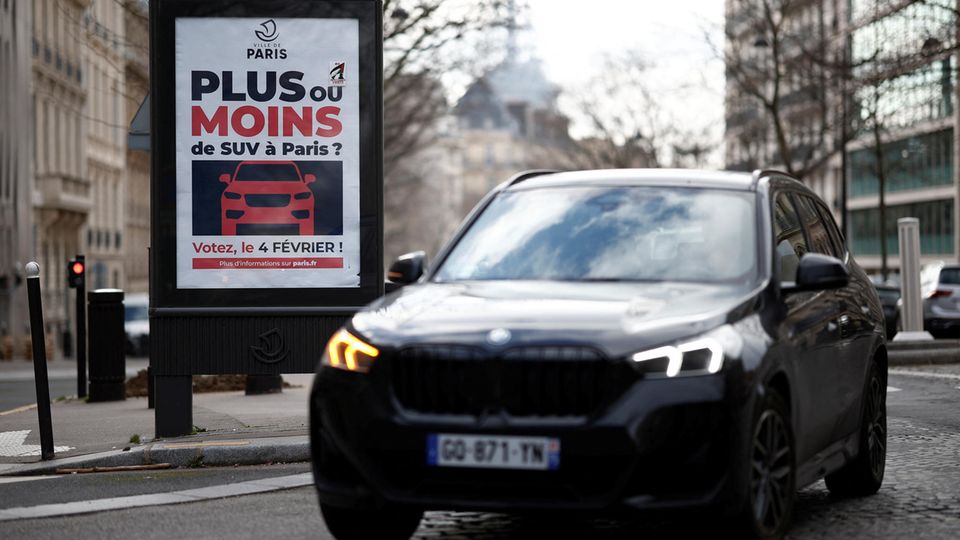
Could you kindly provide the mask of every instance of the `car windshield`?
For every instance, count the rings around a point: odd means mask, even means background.
[[[135,304],[133,305],[125,305],[125,321],[144,320],[148,319],[148,305],[141,305]]]
[[[300,181],[301,179],[295,166],[291,164],[248,164],[240,166],[236,174],[236,181]]]
[[[708,283],[749,283],[757,278],[757,247],[754,197],[752,193],[707,189],[650,187],[559,187],[506,192],[499,194],[472,225],[441,265],[434,277],[437,281],[479,280],[684,281]]]

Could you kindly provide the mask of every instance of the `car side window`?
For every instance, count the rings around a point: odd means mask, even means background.
[[[801,223],[806,231],[809,244],[810,251],[821,254],[836,257],[836,251],[825,226],[821,218],[816,209],[814,201],[810,197],[799,195],[795,195],[794,200],[796,204]]]
[[[780,282],[795,282],[800,257],[808,251],[802,229],[793,205],[786,194],[780,193],[775,197],[774,212],[774,228],[775,252],[778,263],[778,274]]]
[[[835,257],[842,261],[846,251],[843,237],[834,219],[832,214],[823,204],[817,203],[816,207],[819,211],[823,222],[832,241],[835,248]]]

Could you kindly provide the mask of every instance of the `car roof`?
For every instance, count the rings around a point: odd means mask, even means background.
[[[548,187],[605,185],[610,186],[651,186],[708,188],[753,191],[756,185],[753,174],[744,172],[709,171],[690,169],[601,169],[567,172],[545,173],[525,178],[506,187],[507,190],[515,191]]]

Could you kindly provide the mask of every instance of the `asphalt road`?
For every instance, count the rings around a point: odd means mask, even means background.
[[[891,375],[888,402],[890,439],[885,485],[877,495],[862,499],[839,500],[831,497],[821,482],[800,492],[790,539],[842,538],[847,539],[907,538],[911,540],[960,538],[960,379]],[[59,539],[66,533],[81,538],[120,538],[135,535],[138,539],[201,538],[331,538],[320,518],[313,489],[306,487],[178,504],[127,509],[70,516],[0,522],[0,538]],[[561,516],[526,518],[495,514],[429,512],[417,534],[417,539],[444,538],[506,540],[548,537],[555,539],[698,538],[718,536],[709,524],[687,519],[640,523],[609,521],[575,522]],[[305,464],[295,465],[223,469],[196,469],[62,477],[0,485],[0,512],[4,508],[172,491],[302,473],[309,469]]]
[[[0,381],[0,412],[6,411],[37,402],[35,385],[32,379],[28,381]],[[72,396],[77,394],[76,378],[72,377],[49,379],[49,394],[51,401],[63,396]]]
[[[37,402],[32,362],[18,362],[0,365],[0,413]],[[76,396],[77,392],[75,360],[60,360],[48,364],[49,395],[51,400],[55,400],[61,397]],[[134,375],[138,370],[146,367],[147,362],[146,358],[128,357],[126,364],[127,377]]]

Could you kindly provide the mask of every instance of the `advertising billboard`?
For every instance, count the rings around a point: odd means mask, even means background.
[[[176,227],[176,288],[214,289],[360,287],[360,195],[359,32],[357,19],[181,17],[175,20],[177,214]]]
[[[266,375],[314,371],[327,339],[354,311],[383,294],[382,141],[382,2],[375,0],[156,0],[150,2],[151,84],[150,115],[151,174],[150,323],[151,367],[164,388],[188,384],[189,374],[245,373]]]

